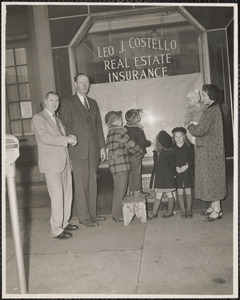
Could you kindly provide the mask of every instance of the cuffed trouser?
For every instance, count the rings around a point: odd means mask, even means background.
[[[122,201],[126,194],[128,182],[129,174],[126,172],[118,174],[113,174],[114,188],[113,192],[112,207],[112,217],[117,219],[123,217],[122,206]]]
[[[87,159],[71,159],[73,168],[74,203],[76,207],[77,213],[79,220],[85,220],[96,216],[97,208],[97,171],[100,161],[99,155],[99,151],[95,145],[95,142],[90,137],[89,146],[89,154]]]
[[[71,169],[70,165],[68,161],[66,161],[65,169],[60,173],[44,173],[46,181],[48,191],[50,196],[51,202],[51,215],[50,219],[51,231],[52,237],[55,237],[62,233],[64,229],[68,224],[71,215],[72,195],[72,178]]]
[[[142,161],[141,157],[132,156],[130,157],[129,157],[131,169],[129,176],[129,190],[130,192],[141,191],[142,184],[141,179],[142,181],[141,175]]]

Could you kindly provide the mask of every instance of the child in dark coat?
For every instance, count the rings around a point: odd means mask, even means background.
[[[146,139],[143,127],[140,123],[141,119],[140,112],[143,110],[137,109],[131,109],[126,112],[125,117],[127,122],[125,126],[124,126],[127,130],[127,132],[131,140],[135,141],[135,143],[139,145],[143,151],[143,155],[146,154],[146,147],[151,146],[151,142]],[[132,153],[129,153],[130,164],[131,168],[129,176],[129,193],[137,197],[139,196],[142,189],[142,176],[141,178],[142,170],[142,160],[143,156],[141,157],[137,156]]]
[[[185,218],[189,217],[190,219],[193,215],[192,210],[192,194],[191,189],[194,185],[194,147],[188,140],[186,134],[187,132],[185,128],[181,127],[177,127],[172,130],[173,136],[173,149],[175,153],[176,168],[177,190],[178,199],[181,210],[181,218]],[[187,205],[185,210],[184,195],[185,191]]]
[[[105,118],[105,122],[108,127],[108,130],[106,142],[106,146],[108,149],[108,157],[109,169],[113,177],[114,185],[112,205],[112,215],[114,222],[123,221],[122,201],[126,194],[130,169],[129,152],[137,156],[141,157],[143,154],[141,147],[134,142],[128,135],[126,130],[123,126],[122,115],[122,111],[111,111],[106,114]]]
[[[166,193],[168,200],[168,211],[163,216],[164,218],[168,218],[174,215],[173,211],[174,201],[173,191],[177,190],[176,189],[176,181],[175,183],[176,174],[175,159],[174,152],[172,148],[172,139],[170,135],[165,131],[160,131],[156,138],[156,148],[153,153],[153,157],[154,163],[150,183],[150,188],[154,189],[155,195],[155,200],[153,208],[153,211],[149,214],[148,219],[150,219],[158,217],[158,210],[162,199],[163,193]]]

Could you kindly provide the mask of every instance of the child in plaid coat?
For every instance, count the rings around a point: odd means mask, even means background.
[[[106,114],[105,118],[105,122],[108,127],[108,130],[106,142],[106,146],[108,149],[108,158],[109,168],[112,175],[113,176],[114,186],[112,205],[112,216],[114,221],[123,221],[122,205],[122,201],[126,194],[128,184],[128,180],[130,169],[129,152],[140,157],[143,155],[143,151],[141,147],[134,142],[128,135],[126,130],[123,126],[122,115],[122,111],[111,111]]]

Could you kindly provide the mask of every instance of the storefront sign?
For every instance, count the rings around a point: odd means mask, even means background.
[[[102,66],[105,72],[107,72],[109,82],[155,78],[168,76],[168,67],[172,60],[172,55],[177,48],[177,43],[174,39],[169,41],[145,37],[140,38],[130,38],[126,40],[119,41],[118,47],[112,45],[104,47],[97,46],[97,54],[102,63]],[[144,55],[139,55],[140,51],[142,53],[147,53]]]

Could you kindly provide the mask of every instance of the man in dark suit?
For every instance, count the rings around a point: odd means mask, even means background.
[[[67,135],[76,135],[78,142],[77,146],[68,150],[72,161],[73,169],[74,193],[74,199],[80,224],[82,224],[88,227],[97,226],[99,221],[105,220],[104,217],[97,215],[97,175],[96,177],[97,171],[100,161],[104,161],[106,157],[105,143],[100,112],[97,102],[87,96],[90,86],[89,78],[87,75],[80,73],[75,76],[74,81],[76,90],[76,94],[65,100],[63,102],[61,110],[61,116]]]
[[[68,144],[74,146],[77,144],[76,137],[72,135],[66,136],[62,122],[55,114],[56,111],[59,105],[59,97],[57,93],[52,91],[47,93],[45,101],[45,109],[41,112],[33,116],[32,123],[33,130],[36,138],[38,149],[38,164],[40,172],[44,174],[48,190],[51,200],[51,216],[50,220],[52,236],[59,239],[64,239],[72,237],[71,231],[78,229],[78,226],[70,224],[69,221],[71,215],[72,193],[72,185],[71,164],[68,152]]]

